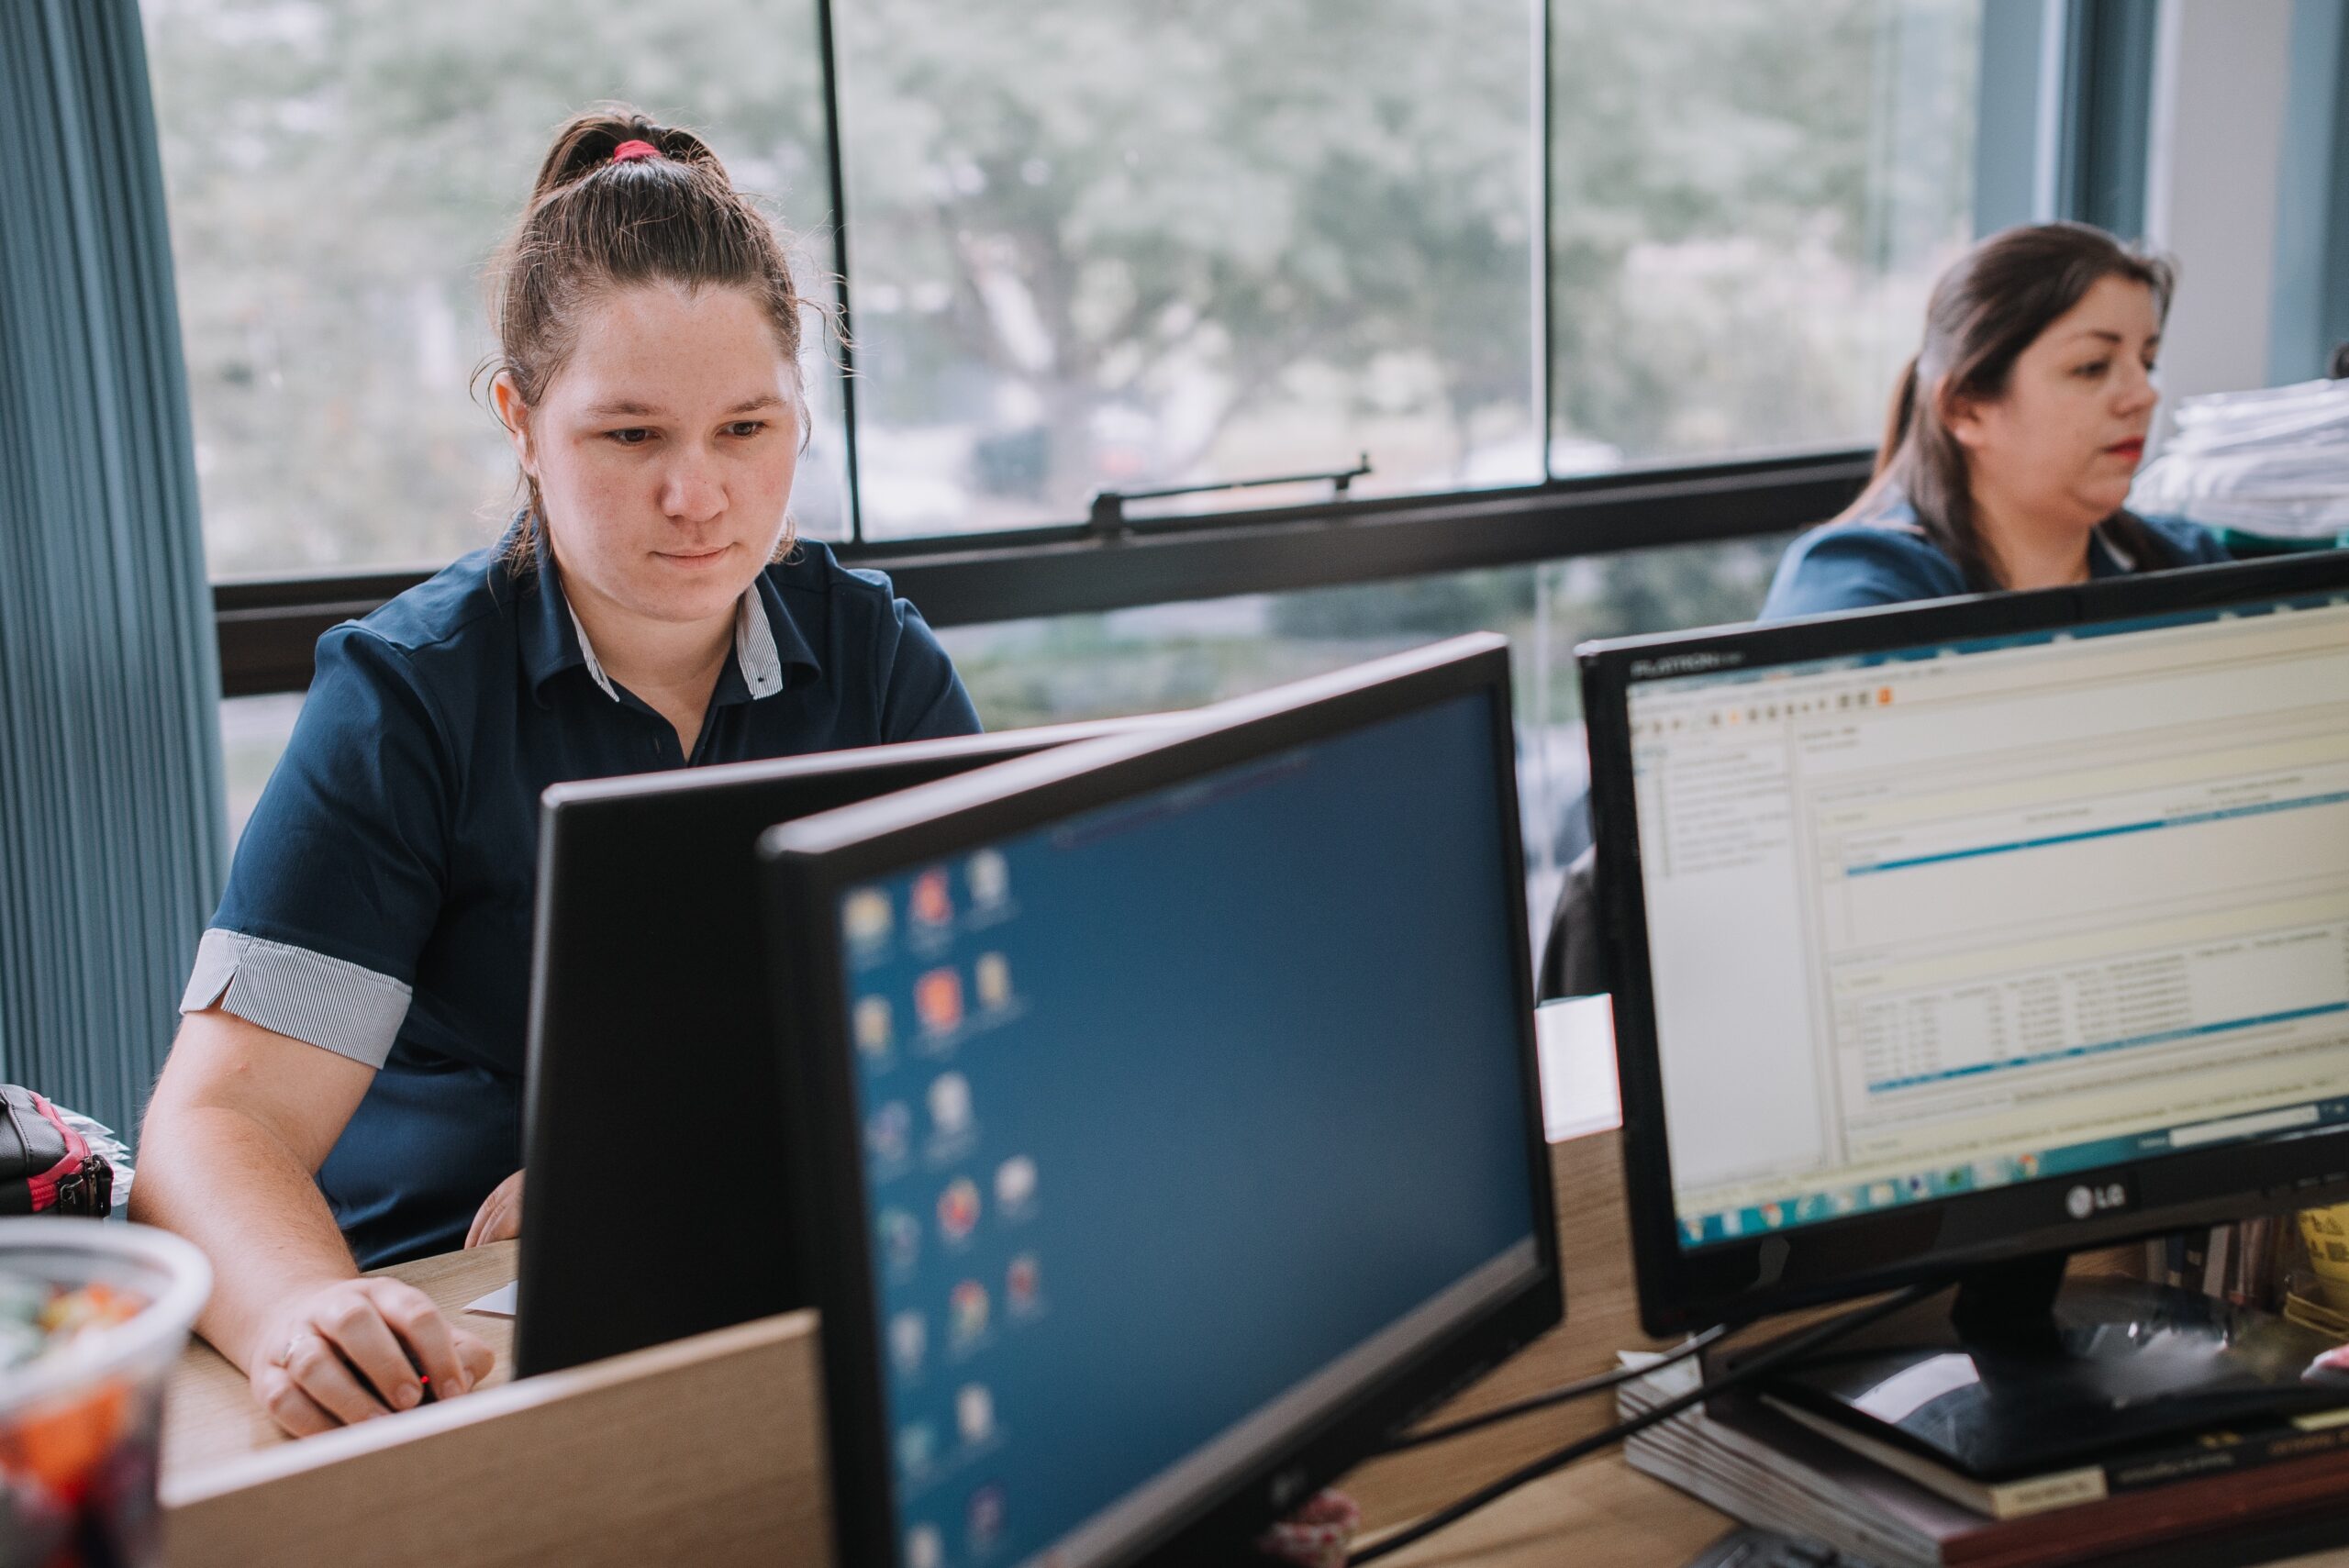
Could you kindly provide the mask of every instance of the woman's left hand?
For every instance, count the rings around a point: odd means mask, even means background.
[[[483,1203],[473,1221],[464,1243],[467,1249],[518,1237],[521,1227],[524,1172],[518,1171],[500,1184]]]

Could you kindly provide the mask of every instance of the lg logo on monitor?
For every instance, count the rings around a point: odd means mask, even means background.
[[[2075,1220],[2085,1220],[2096,1214],[2127,1208],[2131,1204],[2126,1184],[2116,1182],[2099,1184],[2082,1184],[2073,1186],[2066,1195],[2065,1205],[2068,1212]]]

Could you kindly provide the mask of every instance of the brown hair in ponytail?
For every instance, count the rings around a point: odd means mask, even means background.
[[[1969,589],[1978,592],[2007,587],[1993,550],[1979,531],[1973,506],[1964,449],[1945,422],[1945,410],[1954,399],[1994,402],[2004,395],[2015,361],[2051,324],[2073,308],[2099,279],[2116,275],[2145,285],[2154,295],[2157,316],[2165,317],[2174,291],[2175,272],[2168,261],[2125,246],[2106,232],[2082,223],[2054,223],[2006,229],[1980,242],[1944,272],[1929,298],[1923,343],[1895,388],[1873,481],[1844,517],[1870,517],[1897,493],[1908,501],[1928,538],[1959,565]],[[2154,531],[2123,509],[2103,522],[2113,542],[2147,568],[2176,563],[2173,552]]]
[[[499,350],[483,371],[509,377],[524,406],[535,407],[576,346],[582,309],[607,290],[653,283],[742,289],[763,306],[796,386],[802,306],[783,241],[752,200],[735,190],[715,153],[692,131],[661,126],[632,106],[612,103],[576,116],[561,128],[540,167],[526,212],[490,263],[486,282]],[[544,517],[535,482],[526,473],[529,527],[516,530],[506,552],[518,574],[532,569]],[[659,154],[614,161],[614,151],[631,141],[649,143]],[[777,556],[789,550],[793,532],[787,525]],[[807,429],[803,395],[800,409],[803,443]]]

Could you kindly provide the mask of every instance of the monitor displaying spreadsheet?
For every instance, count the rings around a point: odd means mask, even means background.
[[[2094,1173],[2171,1153],[2349,1123],[2349,595],[2327,594],[1631,681],[1626,708],[1652,1003],[1680,1247],[1688,1251],[2051,1177],[2075,1177],[2071,1202],[2102,1203]]]

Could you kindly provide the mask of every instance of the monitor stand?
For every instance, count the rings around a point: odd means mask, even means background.
[[[2083,1465],[2165,1438],[2349,1406],[2349,1373],[2304,1373],[2332,1340],[2273,1315],[2243,1308],[2203,1294],[2117,1277],[2064,1278],[2064,1254],[1981,1269],[1963,1276],[1956,1286],[1835,1342],[1763,1384],[1762,1392],[1856,1426],[1865,1434],[1912,1450],[1984,1481],[2016,1479]]]

